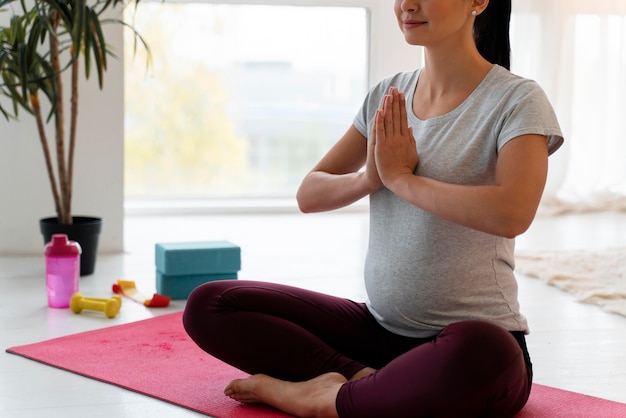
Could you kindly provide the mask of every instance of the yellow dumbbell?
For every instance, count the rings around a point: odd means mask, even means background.
[[[74,293],[70,302],[70,309],[75,313],[81,313],[83,309],[89,310],[102,311],[108,318],[114,318],[120,310],[122,302],[121,296],[115,295],[108,299],[102,298],[88,298],[79,293]]]

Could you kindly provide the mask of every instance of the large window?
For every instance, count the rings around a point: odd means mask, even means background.
[[[133,24],[147,40],[152,50],[153,64],[148,70],[142,53],[133,57],[134,45],[125,45],[125,194],[132,198],[188,198],[293,196],[301,179],[330,146],[345,132],[359,108],[368,87],[368,41],[369,13],[364,7],[304,7],[273,5],[148,2],[141,4]]]

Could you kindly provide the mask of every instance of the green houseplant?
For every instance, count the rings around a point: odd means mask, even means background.
[[[52,233],[65,232],[67,228],[78,223],[86,223],[89,237],[72,237],[73,231],[67,234],[83,246],[81,261],[81,275],[92,274],[101,218],[75,217],[72,213],[72,196],[79,96],[79,78],[82,71],[87,80],[95,70],[101,90],[107,68],[107,57],[114,55],[106,41],[103,26],[107,24],[119,24],[130,29],[135,39],[135,45],[141,44],[147,49],[147,44],[134,28],[121,18],[113,17],[113,11],[121,12],[122,8],[130,4],[137,5],[139,0],[0,0],[0,67],[0,94],[6,98],[0,104],[0,111],[7,120],[18,119],[19,111],[24,111],[34,116],[43,153],[56,213],[55,217],[39,221],[46,242]],[[86,259],[87,250],[92,252],[91,259]]]

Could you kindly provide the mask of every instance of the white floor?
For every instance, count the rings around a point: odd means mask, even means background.
[[[111,285],[119,278],[134,280],[141,291],[150,294],[155,291],[154,276],[154,243],[159,242],[227,239],[242,247],[242,267],[240,278],[282,282],[362,300],[364,293],[359,279],[367,241],[367,213],[340,212],[333,214],[307,215],[288,213],[272,215],[224,215],[169,217],[151,217],[129,216],[126,222],[126,254],[100,255],[95,274],[81,279],[81,292],[91,297],[109,297]],[[535,369],[536,382],[626,403],[626,318],[605,312],[597,307],[578,303],[570,296],[535,279],[519,277],[522,308],[532,327],[528,342]],[[0,416],[9,418],[52,417],[190,417],[198,414],[154,399],[1,352],[0,357]],[[168,309],[150,309],[125,300],[120,314],[112,320],[96,313],[75,315],[68,310],[49,309],[46,304],[43,256],[30,257],[0,257],[0,349],[74,333],[129,322],[183,309],[185,301],[175,301]],[[573,215],[554,218],[539,217],[529,231],[518,239],[518,248],[556,249],[561,248],[584,248],[595,249],[626,244],[626,214],[601,214]]]

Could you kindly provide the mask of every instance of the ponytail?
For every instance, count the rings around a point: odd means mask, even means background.
[[[476,16],[474,24],[474,39],[478,50],[483,57],[493,64],[497,64],[509,70],[511,61],[510,34],[511,0],[490,0],[488,6],[480,15]]]

